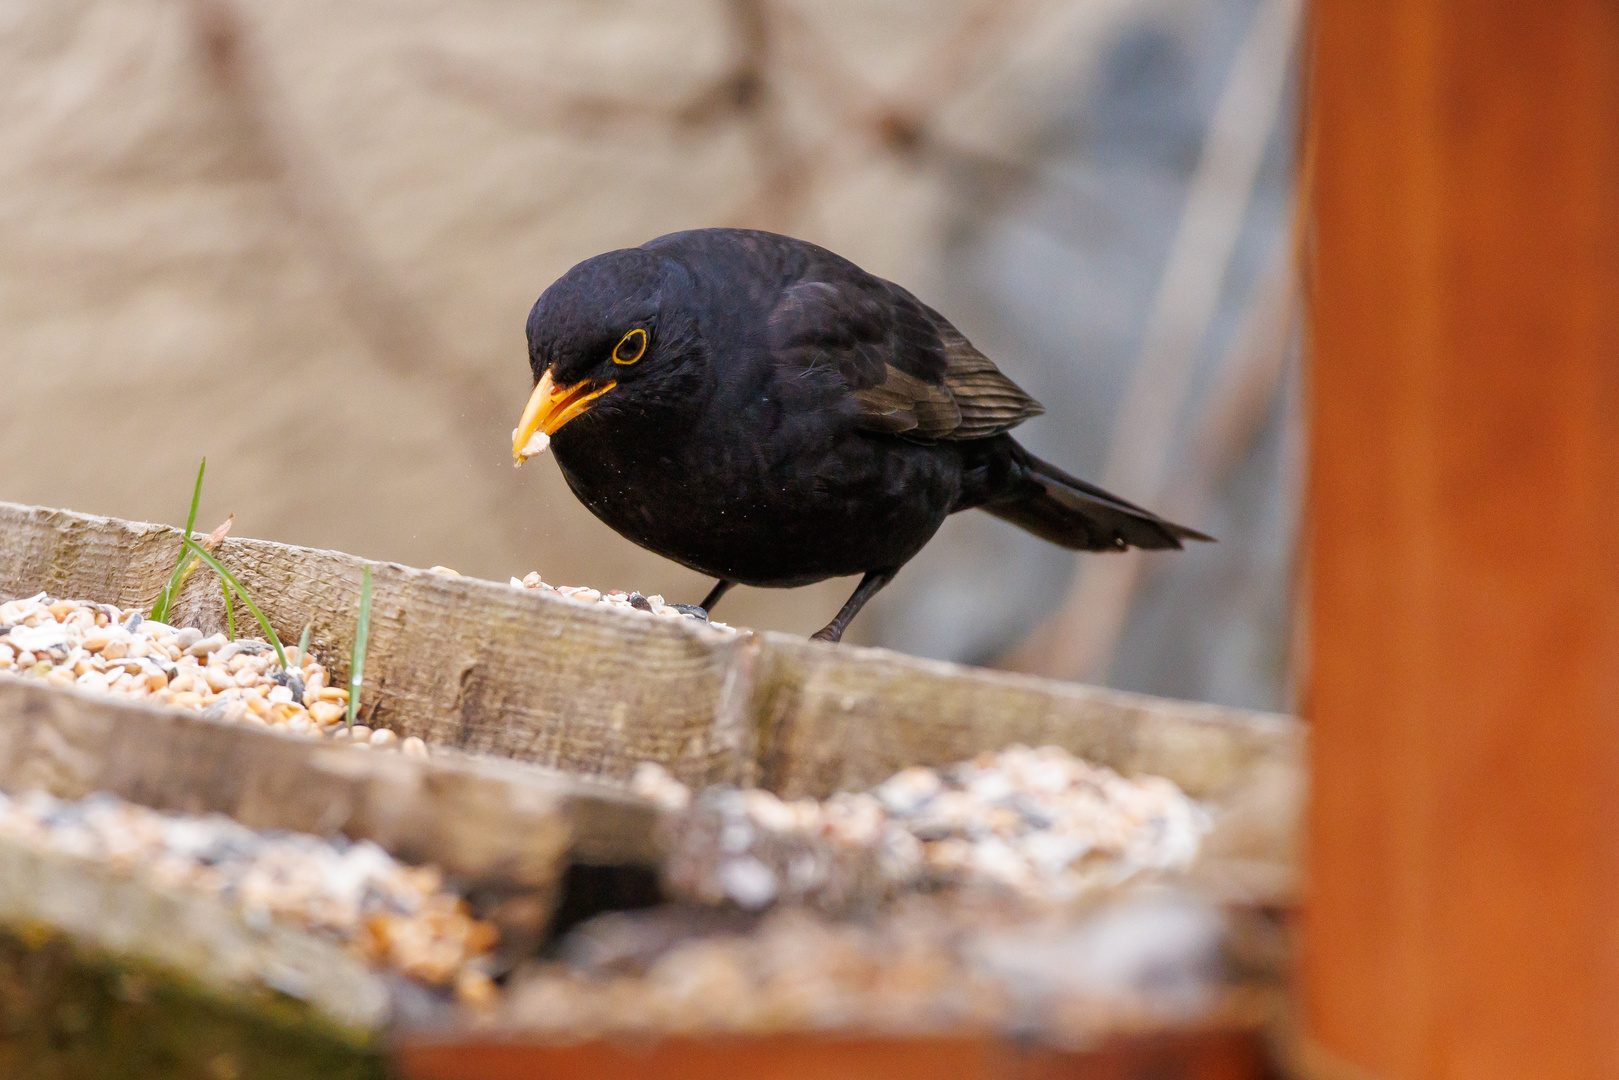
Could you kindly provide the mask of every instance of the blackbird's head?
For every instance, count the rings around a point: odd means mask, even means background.
[[[544,448],[530,443],[538,435],[548,436],[594,409],[606,414],[675,394],[680,369],[694,354],[699,340],[695,321],[684,301],[690,285],[685,271],[676,261],[639,249],[622,249],[581,262],[545,290],[532,309],[527,322],[529,362],[537,384],[514,433],[513,453],[516,464]]]

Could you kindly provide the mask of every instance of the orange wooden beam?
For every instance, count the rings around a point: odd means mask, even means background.
[[[1259,1033],[1252,1030],[1216,1030],[1122,1036],[1087,1050],[1066,1051],[983,1036],[891,1038],[801,1034],[751,1037],[673,1038],[641,1044],[598,1041],[569,1045],[484,1041],[434,1043],[426,1041],[405,1042],[395,1051],[395,1070],[402,1080],[594,1080],[623,1077],[639,1080],[1078,1080],[1262,1080],[1270,1075]]]
[[[1321,0],[1314,5],[1312,222],[1311,655],[1307,713],[1315,728],[1303,966],[1305,1024],[1318,1054],[1387,1078],[1589,1078],[1619,1075],[1619,5],[1609,0]]]

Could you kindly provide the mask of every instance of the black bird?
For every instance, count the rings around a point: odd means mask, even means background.
[[[543,292],[527,319],[529,362],[537,384],[513,436],[516,463],[551,445],[571,491],[600,519],[637,544],[719,580],[701,606],[707,613],[734,584],[790,588],[856,572],[864,577],[836,617],[814,637],[836,642],[859,610],[925,545],[949,514],[977,507],[1070,550],[1168,549],[1208,537],[1150,513],[1035,458],[1005,432],[1044,409],[1003,374],[945,318],[901,288],[814,244],[758,230],[704,229],[673,234],[581,262]]]

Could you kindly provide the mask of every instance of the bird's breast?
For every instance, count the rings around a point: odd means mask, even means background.
[[[630,540],[703,573],[759,585],[794,585],[903,563],[923,545],[946,516],[960,488],[960,461],[954,453],[855,430],[834,413],[792,409],[789,403],[762,393],[754,402],[671,421],[615,415],[595,424],[587,414],[558,432],[551,447],[571,489],[595,515]]]

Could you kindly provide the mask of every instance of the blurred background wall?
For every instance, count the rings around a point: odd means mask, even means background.
[[[236,513],[238,533],[501,579],[537,568],[548,582],[630,588],[694,603],[708,583],[621,540],[577,505],[547,458],[513,471],[508,436],[530,388],[521,329],[533,298],[576,260],[676,229],[721,224],[774,228],[824,244],[928,299],[1049,408],[1019,434],[1035,452],[1222,540],[1183,555],[1075,558],[981,514],[957,517],[856,624],[850,640],[1247,707],[1290,707],[1299,463],[1296,291],[1291,270],[1297,0],[951,0],[554,3],[174,0],[11,0],[0,20],[0,499],[179,524],[199,457],[210,461],[199,527]],[[738,589],[719,614],[732,623],[810,632],[831,617],[851,582],[785,592]]]

